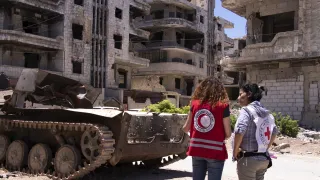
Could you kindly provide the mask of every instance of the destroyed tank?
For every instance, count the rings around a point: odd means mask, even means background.
[[[143,166],[158,167],[164,166],[186,157],[186,151],[189,139],[188,135],[181,130],[187,115],[173,114],[159,114],[144,112],[124,111],[118,108],[106,108],[98,109],[93,107],[94,102],[100,94],[99,90],[73,80],[49,72],[36,69],[24,69],[21,74],[11,96],[7,96],[0,117],[0,161],[8,170],[22,171],[26,173],[45,175],[53,179],[78,179],[104,165],[115,166],[119,164],[134,164],[139,161]]]

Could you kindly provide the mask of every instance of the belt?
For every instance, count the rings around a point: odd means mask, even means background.
[[[269,157],[265,151],[264,153],[258,152],[247,152],[241,151],[239,154],[240,157],[246,157],[259,156],[261,155],[265,157],[269,160],[269,164],[268,167],[269,169],[272,165],[272,161],[270,155]]]

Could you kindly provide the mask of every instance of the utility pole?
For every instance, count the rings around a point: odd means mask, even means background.
[[[215,4],[215,0],[208,0],[208,18],[207,16],[208,21],[208,25],[207,42],[207,66],[208,76],[215,76],[216,72],[216,63],[214,59],[215,51],[214,47],[215,41],[214,43],[215,33],[214,35],[215,29],[214,14]]]

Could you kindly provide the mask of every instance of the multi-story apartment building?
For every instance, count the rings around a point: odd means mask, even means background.
[[[134,24],[137,27],[151,32],[149,42],[141,42],[133,43],[135,49],[139,54],[139,56],[150,60],[149,68],[141,68],[136,71],[135,76],[144,76],[157,75],[160,79],[160,83],[164,86],[167,91],[172,91],[177,92],[180,94],[190,96],[198,82],[207,76],[207,66],[206,68],[207,58],[206,54],[207,50],[207,33],[208,29],[207,12],[207,1],[193,0],[188,1],[184,0],[168,1],[164,0],[160,1],[150,0],[146,0],[151,6],[151,11],[150,15],[144,16]]]
[[[245,70],[247,82],[259,83],[261,85],[265,85],[268,90],[267,95],[263,99],[263,104],[271,110],[278,111],[290,115],[295,119],[300,120],[301,125],[302,124],[320,128],[320,122],[319,113],[320,109],[319,102],[320,78],[319,74],[320,70],[319,61],[320,52],[319,48],[320,38],[318,17],[320,13],[320,4],[315,0],[285,0],[281,1],[271,0],[262,1],[254,0],[222,0],[223,6],[237,14],[247,19],[247,33],[246,46],[241,52],[239,56],[225,59],[223,63],[230,67]]]
[[[207,76],[207,59],[208,5],[207,0],[178,0],[172,1],[160,0],[1,0],[0,5],[0,72],[4,72],[13,81],[18,78],[23,68],[37,68],[50,71],[92,85],[96,88],[112,88],[105,96],[113,96],[114,89],[132,89],[132,82],[141,77],[157,76],[158,81],[151,81],[162,91],[172,91],[181,95],[190,96],[197,84]],[[142,86],[137,89],[146,89]]]
[[[55,72],[80,81],[84,83],[90,83],[97,88],[103,88],[116,86],[125,88],[130,87],[130,83],[132,68],[147,67],[150,60],[138,57],[130,50],[129,43],[130,39],[147,40],[149,37],[149,33],[134,26],[132,20],[137,17],[148,14],[150,10],[150,6],[142,0],[130,0],[129,2],[124,0],[111,1],[103,0],[1,0],[0,5],[0,70],[13,79],[18,77],[23,68],[38,68]]]

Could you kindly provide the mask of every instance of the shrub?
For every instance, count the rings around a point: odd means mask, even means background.
[[[286,135],[290,137],[297,137],[297,135],[299,131],[299,126],[297,121],[292,119],[289,115],[284,116],[280,113],[282,112],[277,113],[273,112],[275,113],[272,113],[275,118],[275,122],[278,128],[280,133],[284,135]]]
[[[234,131],[234,129],[237,119],[236,115],[232,114],[230,115],[231,125],[231,130]]]
[[[190,106],[186,106],[181,108],[178,108],[172,103],[168,100],[164,100],[155,104],[151,104],[149,105],[141,111],[147,112],[147,111],[151,112],[164,113],[173,113],[184,114],[188,114],[189,110],[190,110]]]

